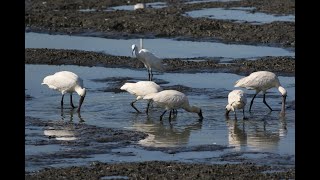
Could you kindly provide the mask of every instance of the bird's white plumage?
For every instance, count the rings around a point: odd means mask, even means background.
[[[61,71],[51,75],[47,76],[43,79],[43,83],[41,84],[45,84],[48,85],[49,88],[60,91],[62,94],[75,92],[76,87],[79,87],[83,88],[83,80],[74,73],[69,71]]]
[[[176,110],[180,108],[182,108],[187,111],[190,112],[197,113],[199,116],[201,121],[203,119],[202,112],[200,108],[195,106],[190,106],[189,101],[187,97],[184,93],[174,90],[164,90],[157,93],[152,93],[145,96],[144,97],[143,99],[147,99],[152,100],[160,107],[165,108],[165,109],[164,113],[160,116],[160,119],[162,119],[162,117],[166,112],[168,110],[173,111],[171,110]],[[171,114],[170,112],[169,121],[171,118]]]
[[[266,71],[257,71],[259,72],[254,72],[252,73],[248,76],[238,80],[235,84],[235,87],[241,87],[249,89],[253,89],[259,92],[262,91],[264,92],[269,89],[273,87],[279,87],[280,85],[279,79],[277,77],[274,73]]]
[[[243,109],[245,106],[247,102],[247,100],[246,96],[242,90],[235,90],[231,91],[228,95],[228,105],[226,107],[227,110],[230,110],[235,111],[235,109]]]
[[[135,53],[135,54],[138,59],[139,60],[144,63],[145,67],[150,70],[153,69],[160,71],[162,71],[164,70],[164,66],[161,59],[154,55],[153,53],[146,49],[142,49],[138,50],[138,47],[134,44],[133,46],[132,44],[132,49]]]
[[[255,98],[257,94],[261,91],[263,92],[263,101],[266,106],[272,111],[271,107],[269,106],[265,100],[265,95],[267,90],[274,87],[279,89],[278,90],[282,96],[282,110],[280,111],[284,112],[285,108],[285,104],[287,92],[281,85],[278,78],[274,73],[267,71],[257,71],[259,72],[254,72],[252,73],[248,76],[238,80],[235,84],[235,87],[240,87],[245,88],[251,90],[256,90],[256,93],[252,99],[250,105],[249,111],[251,111],[251,107]]]
[[[151,93],[155,93],[161,91],[162,89],[159,85],[152,81],[138,81],[140,82],[132,83],[126,83],[119,89],[124,90],[137,97],[137,100],[141,99],[146,95]]]
[[[145,7],[145,3],[138,3],[134,5],[134,10],[140,9],[144,9]]]
[[[80,96],[79,104],[77,112],[80,112],[80,109],[86,95],[86,90],[83,86],[83,81],[79,76],[72,72],[68,71],[59,71],[61,72],[56,72],[55,74],[47,76],[43,79],[42,85],[46,85],[50,88],[61,92],[62,93],[61,106],[62,108],[63,106],[63,100],[64,96],[66,93],[70,93],[70,103],[73,108],[75,108],[72,101],[72,93],[75,92]]]
[[[189,106],[189,102],[187,97],[185,94],[175,90],[165,90],[158,93],[152,93],[145,96],[144,99],[151,99],[155,102],[161,107],[163,107],[168,110],[182,108]]]

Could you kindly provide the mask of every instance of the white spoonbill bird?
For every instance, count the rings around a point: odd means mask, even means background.
[[[70,93],[70,104],[74,109],[75,107],[72,101],[72,93],[75,92],[80,96],[79,105],[77,112],[80,112],[80,109],[86,95],[86,90],[83,86],[83,81],[79,76],[72,72],[68,71],[62,71],[58,72],[54,73],[56,74],[46,76],[43,80],[42,85],[48,85],[49,88],[52,89],[59,91],[62,93],[61,106],[62,109],[63,107],[63,102],[64,96],[66,93]]]
[[[139,60],[145,64],[143,65],[147,68],[148,72],[148,76],[149,76],[148,80],[151,81],[152,81],[153,74],[152,71],[154,69],[160,71],[164,71],[164,66],[162,63],[162,59],[161,59],[157,57],[152,53],[148,50],[143,48],[139,50],[137,45],[133,44],[132,47],[132,56],[134,52],[135,54],[138,59]]]
[[[246,96],[242,90],[232,90],[228,95],[228,103],[226,107],[226,116],[228,116],[230,111],[234,111],[235,117],[236,119],[236,109],[242,109],[243,111],[243,119],[246,119],[244,112],[244,109],[247,102]]]
[[[200,118],[199,120],[203,120],[202,111],[199,107],[194,106],[190,106],[189,103],[187,96],[183,93],[175,90],[164,90],[157,93],[152,93],[147,95],[142,99],[150,99],[154,101],[157,105],[163,108],[165,108],[165,110],[160,117],[160,120],[162,120],[163,115],[168,111],[166,110],[170,110],[169,120],[171,121],[171,113],[175,110],[182,108],[189,112],[197,113],[198,114]]]
[[[134,10],[140,9],[144,9],[146,5],[144,4],[146,3],[138,3],[134,5]]]
[[[240,87],[245,88],[251,90],[256,90],[256,92],[251,101],[250,105],[249,112],[251,112],[251,108],[254,100],[257,94],[261,91],[262,91],[263,95],[263,103],[272,111],[271,107],[268,105],[265,99],[265,95],[267,90],[274,87],[279,89],[278,90],[282,96],[282,110],[281,110],[284,114],[287,93],[286,89],[282,87],[277,76],[273,73],[268,71],[257,71],[259,72],[254,72],[252,73],[248,76],[238,80],[235,84],[235,87]]]
[[[135,102],[141,99],[143,99],[144,96],[151,93],[155,93],[161,91],[162,89],[159,85],[152,81],[138,81],[140,82],[132,83],[126,83],[119,89],[124,90],[130,93],[131,94],[136,96],[136,101],[135,99],[132,103],[131,101],[131,106],[138,112],[140,112],[134,105]],[[149,100],[146,112],[148,115],[148,111],[151,101],[152,100]]]

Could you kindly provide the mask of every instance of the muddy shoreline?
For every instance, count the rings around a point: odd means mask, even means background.
[[[184,16],[185,12],[198,9],[219,7],[219,8],[242,7],[255,7],[252,13],[260,12],[280,15],[295,14],[295,1],[287,0],[262,0],[258,1],[252,0],[247,0],[227,2],[216,2],[189,4],[184,4],[183,1],[143,1],[146,2],[167,2],[168,7],[159,9],[153,8],[147,8],[142,10],[132,11],[107,11],[107,9],[113,6],[124,5],[133,5],[141,1],[118,1],[102,0],[104,1],[89,0],[84,2],[75,0],[66,2],[64,1],[49,0],[44,3],[40,0],[32,1],[25,1],[25,27],[27,31],[37,32],[56,33],[71,34],[98,33],[102,36],[119,36],[126,37],[139,36],[144,38],[153,37],[179,37],[186,38],[198,41],[203,40],[209,41],[218,40],[226,43],[259,44],[286,47],[295,47],[295,22],[276,22],[259,25],[254,25],[247,23],[234,23],[231,21],[218,20],[203,18],[193,18]],[[94,9],[94,11],[86,12],[78,11],[82,9]]]
[[[100,179],[104,178],[117,179],[295,179],[295,169],[290,169],[279,172],[271,172],[273,171],[278,171],[268,166],[256,166],[253,164],[237,164],[215,165],[192,164],[186,163],[167,162],[155,161],[148,161],[150,162],[130,163],[109,164],[101,163],[95,163],[87,167],[74,167],[55,169],[46,169],[36,174],[25,174],[25,180],[48,179]]]
[[[192,59],[195,61],[185,61],[190,59],[182,58],[184,59],[164,59],[164,63],[166,64],[166,72],[174,72],[178,73],[181,72],[185,73],[210,72],[220,72],[233,73],[241,75],[247,75],[254,71],[265,70],[274,72],[278,75],[287,76],[295,76],[295,58],[289,57],[265,57],[254,60],[239,59],[235,60],[230,63],[219,63],[219,60],[207,58],[207,60],[196,62],[197,58]],[[101,53],[73,50],[42,49],[37,49],[27,48],[25,51],[25,64],[38,64],[61,65],[97,66],[113,68],[122,68],[145,69],[144,65],[134,57],[120,56],[114,56]]]

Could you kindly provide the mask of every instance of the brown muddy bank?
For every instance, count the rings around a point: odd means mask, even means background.
[[[166,72],[227,72],[245,75],[255,71],[264,70],[275,72],[279,75],[291,76],[295,76],[295,59],[291,57],[266,57],[256,60],[250,60],[240,59],[232,61],[232,63],[219,63],[218,60],[209,58],[204,61],[196,61],[197,59],[193,61],[185,61],[189,59],[164,59],[164,63],[166,63]],[[38,64],[61,65],[69,65],[92,66],[99,66],[108,67],[141,69],[145,68],[142,62],[141,62],[134,57],[120,56],[114,56],[101,53],[84,51],[74,50],[41,49],[26,48],[25,51],[25,64]]]
[[[40,0],[31,1],[25,0],[25,26],[27,31],[57,33],[77,34],[82,33],[90,33],[94,32],[98,33],[102,36],[114,37],[119,36],[126,37],[124,36],[157,37],[176,37],[187,38],[198,41],[203,40],[209,41],[218,40],[226,43],[230,42],[234,43],[253,44],[276,45],[286,47],[295,47],[295,22],[276,22],[259,25],[254,25],[247,23],[234,23],[231,21],[218,20],[203,18],[193,18],[184,16],[185,12],[198,9],[220,7],[224,8],[235,7],[256,7],[251,13],[261,12],[280,15],[287,14],[295,14],[295,1],[289,0],[246,0],[230,2],[216,2],[189,4],[184,4],[183,1],[161,1],[167,2],[168,6],[160,9],[148,8],[142,10],[130,11],[106,11],[109,7],[121,5],[133,5],[140,1],[135,0],[131,1],[124,0],[120,1],[102,0],[103,1],[91,0],[84,1],[74,0],[69,1],[55,0],[48,0],[44,2]],[[78,11],[81,9],[93,9],[96,11],[84,12]],[[142,2],[160,2],[158,1],[150,0]]]
[[[253,164],[236,164],[214,165],[193,164],[172,162],[150,161],[149,162],[131,163],[108,164],[100,163],[94,163],[88,167],[74,167],[51,169],[46,169],[35,174],[25,174],[25,180],[48,179],[121,179],[295,179],[295,169],[287,169],[282,171],[268,166],[256,166]]]

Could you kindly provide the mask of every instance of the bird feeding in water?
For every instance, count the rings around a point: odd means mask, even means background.
[[[226,111],[225,115],[228,116],[230,111],[234,111],[235,117],[236,120],[237,118],[236,113],[236,109],[242,109],[243,111],[243,119],[246,119],[244,112],[244,109],[247,102],[246,96],[242,90],[232,90],[228,95],[228,103],[226,107]]]
[[[164,90],[157,93],[152,93],[147,95],[142,99],[150,99],[156,103],[159,107],[165,108],[165,111],[161,114],[160,119],[161,121],[163,116],[168,110],[170,110],[169,119],[170,122],[171,120],[171,115],[174,109],[176,110],[180,108],[184,109],[189,112],[197,113],[200,118],[199,120],[203,120],[202,111],[199,107],[194,106],[190,106],[189,101],[187,97],[184,93],[174,90]]]
[[[46,76],[43,80],[42,85],[47,85],[51,89],[56,90],[62,93],[61,104],[61,108],[63,108],[63,102],[64,96],[66,93],[70,93],[70,104],[72,108],[75,108],[72,101],[72,93],[75,92],[80,96],[79,105],[77,111],[78,112],[79,112],[83,102],[86,95],[86,90],[83,86],[83,81],[79,76],[72,72],[68,71],[62,71],[58,72],[54,73],[56,74]]]
[[[136,96],[136,101],[135,99],[132,103],[131,101],[131,106],[138,112],[140,112],[134,105],[135,102],[139,100],[143,99],[144,96],[151,93],[155,93],[161,91],[162,89],[159,85],[152,81],[138,81],[140,82],[132,83],[126,83],[119,89],[124,90],[130,93],[131,94]],[[149,100],[146,112],[148,114],[149,107],[151,102],[151,100]]]
[[[274,73],[267,71],[257,71],[259,72],[254,72],[252,73],[248,76],[241,79],[240,79],[236,82],[234,87],[240,87],[245,88],[251,90],[255,90],[256,92],[251,101],[249,109],[249,112],[251,112],[251,108],[254,100],[257,94],[261,91],[262,91],[263,95],[263,103],[271,110],[269,111],[273,111],[272,109],[267,103],[265,99],[265,95],[267,90],[274,87],[278,89],[282,96],[282,107],[281,112],[285,113],[285,106],[287,93],[286,89],[282,87],[278,78]]]
[[[142,62],[147,69],[148,71],[148,80],[152,82],[153,74],[152,70],[154,69],[160,71],[164,71],[164,66],[162,63],[162,59],[159,58],[152,53],[148,50],[143,48],[139,50],[138,46],[134,44],[132,46],[132,56],[134,52],[136,56],[141,62]]]

